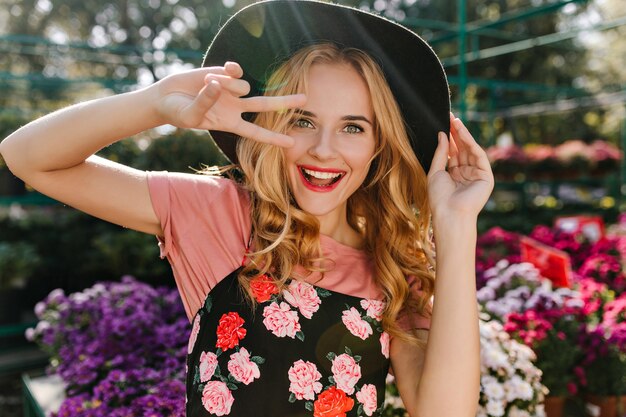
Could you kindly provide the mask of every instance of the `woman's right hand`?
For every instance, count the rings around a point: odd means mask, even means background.
[[[250,92],[250,84],[241,78],[243,71],[237,63],[228,62],[222,67],[208,67],[171,75],[151,86],[156,95],[154,105],[157,113],[164,124],[170,124],[178,127],[224,131],[230,132],[240,136],[275,145],[289,147],[293,145],[293,139],[289,136],[268,130],[242,119],[241,115],[245,112],[254,112],[279,111],[304,105],[307,98],[302,94],[272,97],[259,97],[241,98]]]

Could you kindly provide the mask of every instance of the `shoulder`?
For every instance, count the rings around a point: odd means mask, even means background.
[[[211,204],[224,198],[233,201],[238,201],[245,203],[249,203],[249,193],[238,183],[230,179],[222,177],[209,175],[188,173],[161,171],[147,171],[147,176],[149,187],[154,194],[167,194],[174,199],[184,200],[188,203]]]

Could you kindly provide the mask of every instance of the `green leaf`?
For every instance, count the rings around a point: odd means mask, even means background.
[[[358,363],[359,361],[360,363],[361,357],[360,355],[356,355],[353,357],[355,361],[356,362]]]
[[[215,372],[214,370],[214,375],[218,377],[221,377],[221,370],[219,364],[216,367]]]
[[[347,346],[345,346],[345,351],[348,355],[353,356],[351,349]]]
[[[198,385],[198,392],[202,392],[203,391],[205,386],[207,385],[203,383],[203,384]]]
[[[328,297],[332,294],[329,291],[323,288],[317,287],[315,287],[317,293],[319,297],[326,298],[324,297]]]
[[[193,383],[196,384],[200,382],[200,379],[199,366],[196,366],[195,369],[194,378]]]
[[[253,362],[257,364],[263,364],[265,361],[266,360],[262,357],[258,356],[253,356],[249,359]]]
[[[219,357],[223,352],[221,348],[218,348],[216,351],[216,356]]]
[[[309,411],[313,411],[314,409],[313,403],[312,401],[309,401],[305,402],[305,408]]]
[[[207,313],[211,313],[210,312],[212,308],[212,299],[210,295],[207,297],[205,301],[204,308],[205,309]]]
[[[231,383],[236,383],[238,382],[234,377],[233,375],[229,373],[228,378],[228,382]]]
[[[328,379],[329,383],[332,385],[336,384],[335,383],[334,377],[333,376],[329,376]]]
[[[296,334],[296,336],[299,340],[304,341],[305,337],[304,333],[302,331],[298,331]]]
[[[331,361],[333,361],[336,357],[337,355],[333,352],[329,352],[326,356],[326,358],[330,360]]]
[[[294,403],[296,401],[296,397],[294,393],[290,393],[289,400],[290,403]]]
[[[232,391],[236,390],[238,389],[237,385],[236,385],[232,383],[226,383],[227,387]]]
[[[358,416],[362,415],[363,411],[363,404],[359,404],[359,406],[357,410],[357,414]]]

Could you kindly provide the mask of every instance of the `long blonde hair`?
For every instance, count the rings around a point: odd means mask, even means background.
[[[363,78],[368,86],[374,112],[374,128],[376,139],[376,150],[370,170],[362,186],[348,199],[347,218],[349,225],[364,237],[364,248],[373,260],[375,281],[382,291],[386,305],[383,315],[383,328],[391,335],[417,345],[424,346],[415,333],[403,331],[395,321],[404,306],[406,314],[429,315],[428,304],[434,290],[434,264],[426,175],[411,147],[399,108],[380,68],[369,55],[355,48],[340,48],[328,42],[305,47],[275,69],[268,82],[265,95],[285,95],[307,91],[306,78],[311,65],[322,63],[351,65]],[[306,271],[323,273],[325,269],[319,239],[319,222],[314,216],[298,208],[289,190],[282,149],[242,137],[237,148],[240,166],[243,173],[243,186],[250,192],[252,224],[251,246],[255,251],[247,254],[248,261],[239,275],[239,281],[253,307],[255,303],[250,287],[251,278],[270,272],[281,291],[294,271],[294,266],[300,264]],[[283,113],[275,112],[259,113],[254,120],[256,124],[277,132],[287,132],[295,109]],[[407,277],[416,277],[416,284],[421,287],[422,294],[415,301],[410,297]]]

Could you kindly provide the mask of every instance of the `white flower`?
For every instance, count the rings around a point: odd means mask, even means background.
[[[525,381],[518,375],[514,375],[512,378],[504,383],[507,394],[507,401],[511,402],[517,399],[526,400],[531,400],[534,394],[533,389],[529,383]]]
[[[485,407],[486,412],[489,416],[498,417],[503,416],[505,411],[503,403],[500,401],[490,401],[492,400],[488,401]]]
[[[501,400],[505,395],[505,391],[503,387],[499,382],[495,381],[496,382],[483,383],[483,392],[488,396],[490,401],[493,399]]]
[[[524,410],[522,410],[516,407],[517,406],[513,406],[509,409],[508,413],[508,417],[532,417],[530,413]]]

